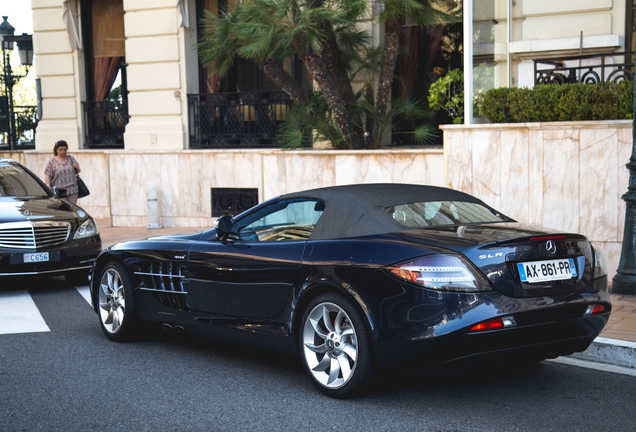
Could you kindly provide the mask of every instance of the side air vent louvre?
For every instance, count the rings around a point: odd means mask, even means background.
[[[145,270],[136,271],[135,274],[140,276],[142,282],[139,289],[151,292],[154,298],[161,303],[171,308],[181,310],[190,310],[186,297],[187,292],[184,287],[187,282],[186,278],[182,273],[182,263],[178,262],[152,262],[147,265]]]

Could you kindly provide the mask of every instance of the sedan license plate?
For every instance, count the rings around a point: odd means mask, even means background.
[[[23,259],[24,263],[42,262],[49,261],[49,253],[47,252],[43,252],[41,253],[26,253],[23,255]]]
[[[559,280],[567,280],[577,275],[574,259],[570,258],[566,259],[560,259],[541,261],[518,263],[517,265],[522,282],[530,283],[534,283]]]

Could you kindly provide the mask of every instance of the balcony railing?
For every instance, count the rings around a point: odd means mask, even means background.
[[[38,122],[36,106],[13,106],[15,125],[15,133],[16,141],[11,147],[8,141],[8,134],[0,134],[0,149],[5,150],[11,149],[14,150],[27,150],[35,148],[35,133]]]
[[[84,114],[85,136],[85,145],[90,148],[123,148],[124,144],[123,135],[129,119],[127,104],[123,103],[117,104],[111,101],[88,101],[82,103]]]
[[[277,147],[281,146],[276,137],[280,121],[284,119],[292,101],[285,92],[242,92],[236,93],[197,94],[188,95],[190,134],[190,148],[242,148]]]
[[[594,84],[614,81],[629,80],[634,81],[634,52],[625,52],[621,53],[612,53],[566,57],[558,59],[544,59],[534,60],[535,85],[554,83],[558,84],[571,83],[579,83]]]

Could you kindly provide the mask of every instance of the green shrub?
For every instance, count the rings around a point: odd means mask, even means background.
[[[499,88],[495,88],[485,92],[481,107],[481,114],[487,117],[492,123],[507,123],[512,122],[512,118],[510,114],[508,100],[508,95],[515,89],[504,87]]]
[[[538,85],[534,89],[522,88],[498,88],[486,91],[481,111],[492,123],[535,122],[600,120],[632,119],[633,113],[633,82],[629,81],[595,84],[586,84],[582,83],[557,85],[558,84]]]
[[[508,95],[508,101],[509,111],[511,118],[511,122],[533,122],[540,121],[539,114],[535,100],[535,94],[533,90],[526,88],[513,88],[511,92]]]

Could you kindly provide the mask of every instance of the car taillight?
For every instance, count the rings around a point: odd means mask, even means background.
[[[517,325],[515,319],[511,316],[506,317],[500,317],[491,319],[478,324],[473,326],[468,332],[477,332],[494,330],[512,327],[514,327]]]
[[[434,255],[415,260],[410,262],[398,264],[387,268],[390,273],[399,278],[422,286],[427,288],[444,291],[463,292],[474,292],[493,291],[488,281],[477,269],[472,269],[472,265],[464,258],[460,256],[448,255]]]
[[[602,313],[606,311],[606,307],[604,305],[600,304],[596,304],[592,305],[588,305],[587,309],[584,315],[593,315]]]

